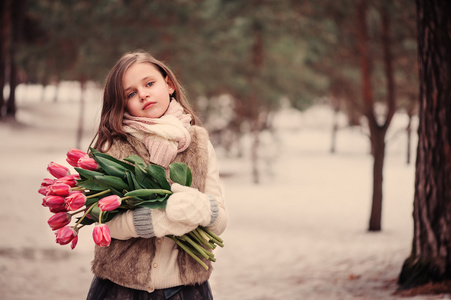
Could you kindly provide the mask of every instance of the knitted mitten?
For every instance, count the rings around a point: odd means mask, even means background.
[[[179,222],[169,219],[164,209],[156,209],[140,208],[135,210],[134,211],[134,223],[138,236],[145,238],[156,237],[163,237],[169,235],[181,236],[197,228],[197,225],[188,224],[181,222]]]
[[[195,225],[208,226],[212,219],[212,213],[210,199],[207,195],[200,192],[196,189],[175,183],[170,187],[173,193],[167,201],[166,212],[168,218],[174,221]]]

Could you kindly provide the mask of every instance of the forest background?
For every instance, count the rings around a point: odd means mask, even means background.
[[[107,73],[117,59],[125,52],[143,49],[169,64],[183,83],[193,104],[208,128],[215,143],[240,155],[239,142],[243,135],[252,136],[251,153],[253,183],[259,184],[261,175],[258,165],[261,134],[272,130],[273,117],[280,108],[287,104],[301,111],[316,103],[327,103],[337,113],[345,113],[348,127],[360,126],[367,133],[373,158],[373,178],[372,207],[367,230],[380,232],[383,194],[382,187],[386,134],[395,113],[400,112],[407,114],[406,132],[407,136],[406,163],[411,163],[410,149],[411,121],[418,109],[417,19],[415,2],[407,0],[384,1],[360,0],[273,1],[267,0],[232,1],[210,0],[187,1],[139,0],[59,1],[5,0],[1,6],[2,21],[0,64],[0,85],[4,86],[4,92],[0,97],[0,117],[7,121],[14,120],[17,109],[15,98],[16,87],[20,84],[42,84],[42,95],[51,86],[54,92],[54,102],[58,101],[58,86],[67,80],[80,83],[80,123],[76,147],[80,144],[83,131],[84,93],[89,82],[102,86]],[[335,153],[335,141],[340,126],[336,122],[331,129],[330,151]],[[222,115],[223,123],[210,122]]]

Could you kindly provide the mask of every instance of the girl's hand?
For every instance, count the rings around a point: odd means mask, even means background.
[[[197,228],[197,225],[187,224],[183,222],[180,222],[169,219],[164,209],[151,209],[151,216],[153,224],[154,236],[159,237],[163,237],[169,235],[181,236],[192,231]]]
[[[174,183],[171,187],[173,194],[168,198],[166,209],[166,213],[169,219],[187,224],[206,226],[210,224],[212,216],[210,198],[206,195],[193,188],[180,185],[181,184]]]

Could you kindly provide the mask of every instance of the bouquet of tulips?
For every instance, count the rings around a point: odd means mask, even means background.
[[[71,243],[72,250],[77,244],[79,230],[84,226],[95,224],[93,231],[93,241],[100,247],[110,246],[111,238],[109,230],[105,223],[112,219],[116,214],[141,207],[146,207],[151,209],[165,208],[167,200],[172,193],[170,185],[166,178],[166,172],[164,168],[153,164],[148,165],[138,156],[132,155],[121,161],[109,155],[90,148],[90,155],[78,149],[71,149],[67,153],[67,162],[76,169],[77,174],[71,175],[67,167],[53,162],[49,164],[47,169],[54,179],[45,178],[41,184],[39,193],[45,196],[41,204],[55,214],[47,220],[50,228],[55,231],[57,243],[63,245]],[[223,239],[200,225],[197,229],[183,236],[169,236],[185,251],[204,267],[209,269],[200,258],[215,260],[212,250],[218,245],[223,248]],[[169,176],[172,181],[189,187],[193,181],[191,171],[187,165],[182,163],[172,163],[169,167]],[[74,225],[70,225],[73,217],[77,216]]]

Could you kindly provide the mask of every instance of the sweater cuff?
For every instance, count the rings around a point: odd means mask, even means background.
[[[138,208],[133,211],[133,221],[135,226],[136,232],[139,237],[146,238],[150,238],[155,236],[155,235],[152,222],[151,210],[147,208]]]
[[[211,220],[209,224],[206,226],[210,226],[217,220],[219,213],[219,208],[218,203],[215,197],[211,196],[212,195],[207,195],[210,201],[211,211]]]

